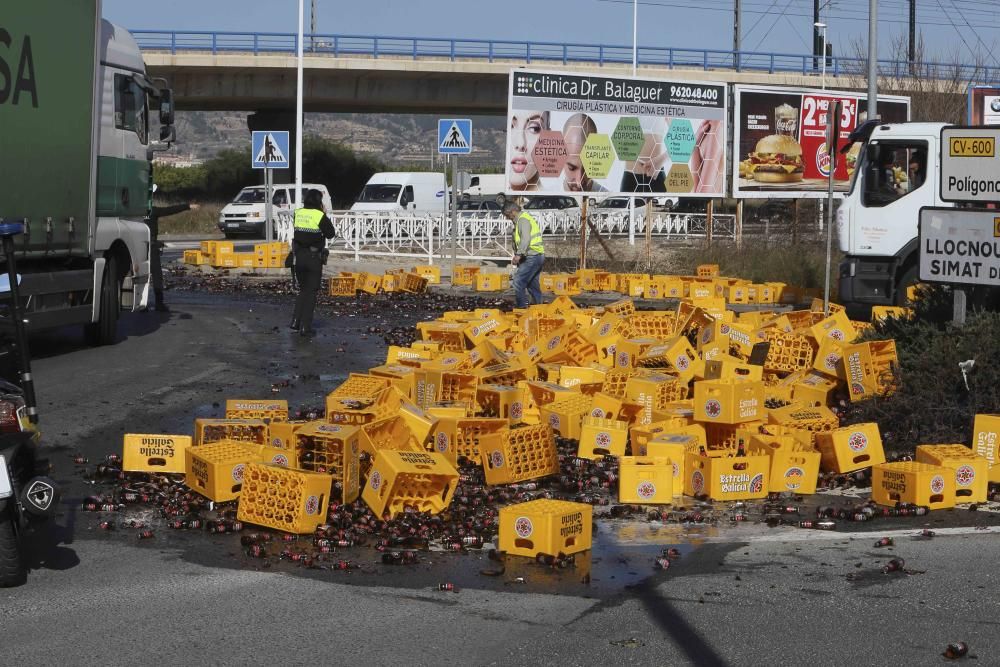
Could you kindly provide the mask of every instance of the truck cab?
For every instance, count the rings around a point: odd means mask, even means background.
[[[918,281],[918,225],[920,208],[927,206],[950,206],[940,199],[939,168],[941,123],[880,124],[872,121],[856,129],[851,138],[860,148],[855,147],[848,154],[849,172],[854,162],[850,191],[838,209],[836,220],[840,249],[846,255],[839,268],[839,299],[852,313],[865,311],[873,305],[899,305],[906,301],[906,288]]]

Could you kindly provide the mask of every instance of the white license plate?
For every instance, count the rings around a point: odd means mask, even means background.
[[[240,226],[239,223],[227,223],[227,227],[230,228],[237,228]]]
[[[0,500],[11,496],[13,492],[11,482],[9,476],[6,462],[4,457],[0,455]]]

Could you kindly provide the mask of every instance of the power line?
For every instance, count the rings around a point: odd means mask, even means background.
[[[788,0],[785,7],[768,30],[758,42],[754,48],[755,52],[763,42],[768,36],[774,28],[780,21],[781,17],[784,16],[784,13],[788,8],[791,4],[792,0]]]
[[[728,14],[732,12],[731,3],[727,8],[707,6],[692,6],[688,4],[680,4],[668,2],[655,2],[651,0],[640,0],[638,4],[653,7],[686,9],[692,11],[704,11],[723,12]],[[868,18],[864,16],[837,14],[827,14],[825,18],[846,21],[868,22]],[[953,22],[946,22],[922,20],[918,20],[917,24],[923,26],[934,26],[955,27]],[[893,19],[880,16],[877,22],[882,23],[908,25],[908,19]],[[632,5],[633,0],[596,0],[603,3]],[[786,12],[785,16],[808,18],[812,18],[812,14],[790,12]],[[996,23],[986,24],[980,22],[980,28],[987,29],[1000,29],[1000,24]],[[771,13],[752,9],[745,9],[744,12],[752,14]]]

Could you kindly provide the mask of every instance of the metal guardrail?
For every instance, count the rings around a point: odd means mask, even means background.
[[[333,213],[330,217],[336,235],[326,243],[332,254],[352,255],[357,262],[364,256],[408,256],[432,258],[451,256],[451,220],[438,216],[374,215],[348,211]],[[512,223],[498,214],[458,218],[458,256],[463,259],[493,259],[511,256]],[[707,234],[707,216],[702,214],[661,213],[649,218],[652,236],[682,240],[705,238]],[[538,216],[543,235],[549,239],[575,237],[580,231],[580,215],[546,213]],[[629,232],[628,213],[593,215],[590,219],[602,237],[627,236]],[[737,235],[735,215],[714,215],[712,229],[712,238],[736,240]],[[277,240],[290,243],[293,235],[293,214],[284,210],[276,212],[275,235]],[[644,216],[636,216],[635,235],[644,235],[647,221]]]
[[[631,45],[616,45],[521,41],[334,34],[305,35],[304,48],[309,54],[337,57],[365,56],[370,58],[461,60],[481,60],[489,62],[561,63],[565,65],[585,63],[601,66],[608,64],[632,64],[632,49]],[[819,75],[823,58],[810,54],[639,46],[638,64],[669,68],[749,71]],[[297,33],[206,31],[132,30],[132,34],[144,51],[163,51],[175,54],[182,52],[272,54],[292,54],[297,52]],[[1000,80],[1000,69],[960,63],[931,62],[912,65],[907,61],[878,60],[879,73],[886,76],[939,79]],[[826,71],[830,77],[866,75],[866,61],[858,57],[828,56]]]

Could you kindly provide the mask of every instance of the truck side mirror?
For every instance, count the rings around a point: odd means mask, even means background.
[[[160,89],[160,97],[159,116],[160,124],[164,126],[172,126],[174,123],[174,108],[172,90],[168,88]]]
[[[160,142],[173,143],[176,139],[176,133],[175,129],[173,125],[161,125],[160,130]]]
[[[405,207],[409,205],[410,201],[408,194],[404,191],[401,196],[400,201],[401,206]]]

